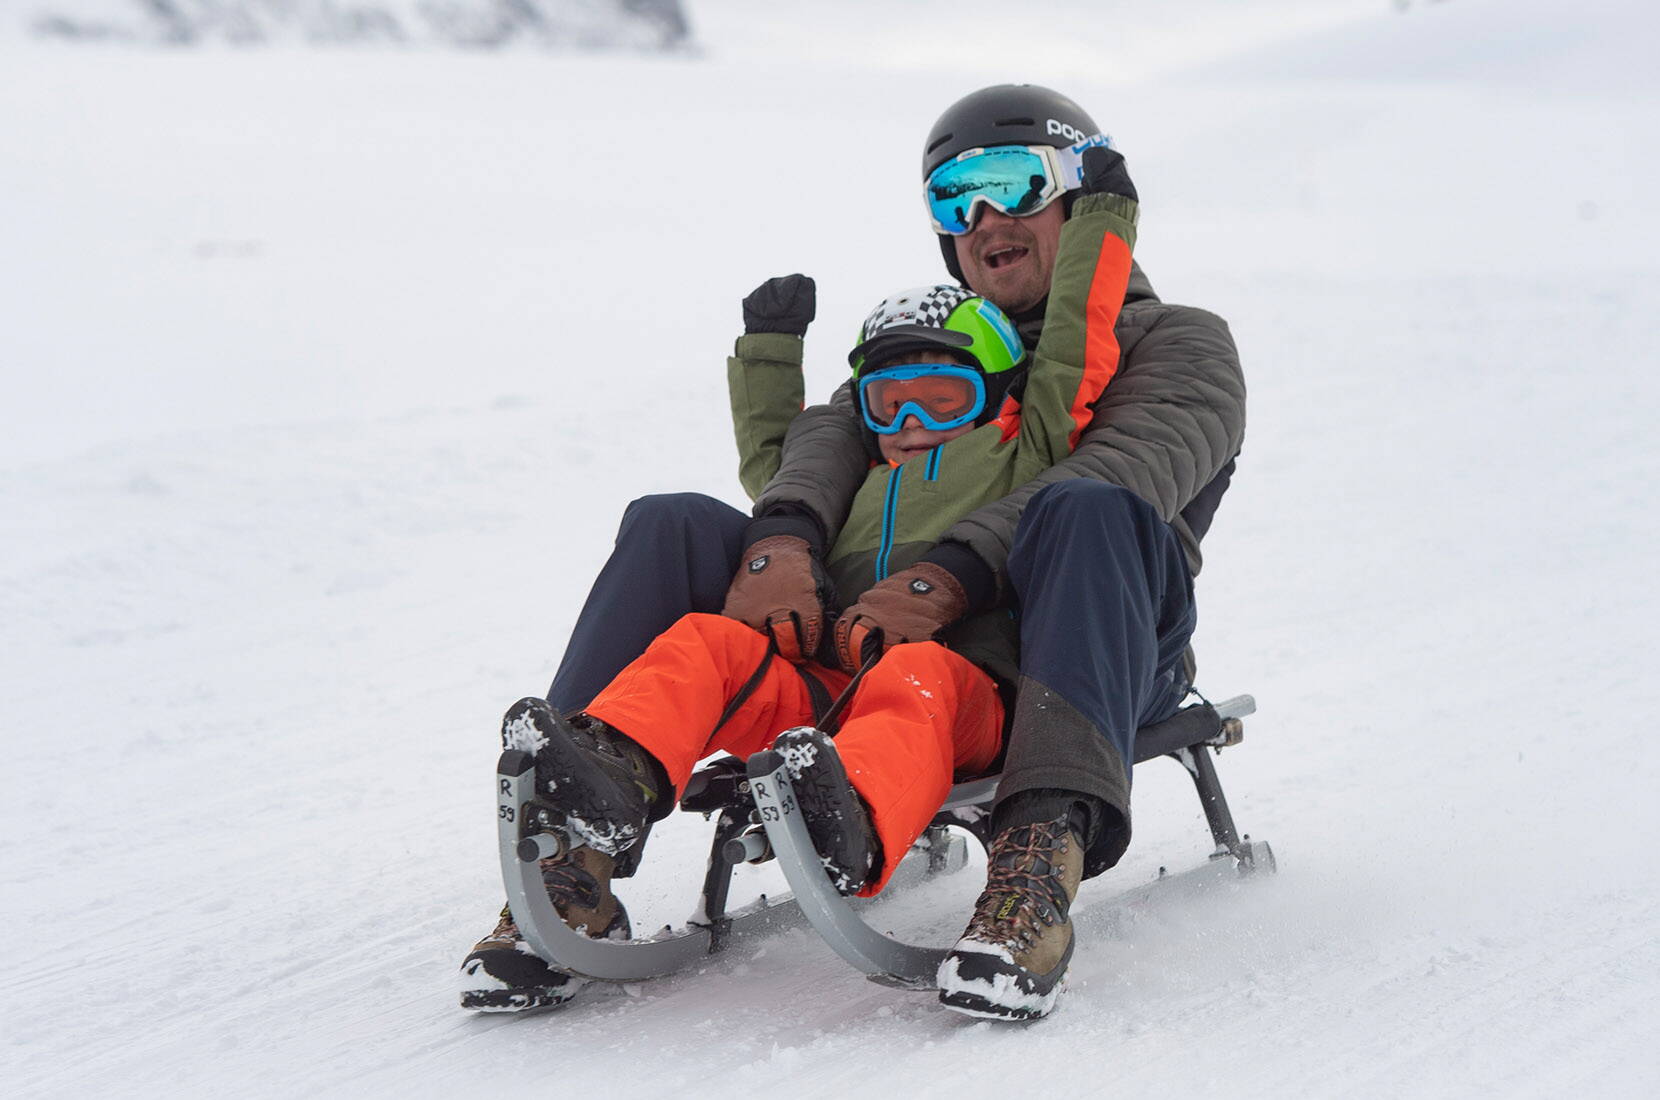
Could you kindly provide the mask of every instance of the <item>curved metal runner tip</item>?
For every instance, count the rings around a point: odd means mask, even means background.
[[[855,913],[848,900],[834,889],[810,840],[783,759],[776,751],[768,749],[753,755],[748,762],[751,792],[779,866],[783,869],[796,902],[814,928],[838,955],[872,978],[915,988],[933,988],[940,963],[948,952],[943,948],[922,948],[899,942],[875,930]]]
[[[521,858],[519,815],[534,795],[534,760],[526,753],[504,753],[497,773],[498,841],[502,874],[511,911],[522,936],[539,957],[562,969],[585,977],[617,981],[636,980],[665,975],[709,954],[710,930],[692,926],[666,937],[631,941],[592,939],[567,926],[549,899],[534,852],[529,860]]]

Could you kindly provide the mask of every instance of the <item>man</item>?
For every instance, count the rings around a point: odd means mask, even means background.
[[[1081,430],[1072,455],[944,532],[922,562],[946,569],[969,596],[968,614],[999,605],[1018,611],[1020,652],[1007,753],[993,816],[988,880],[966,932],[940,971],[941,1000],[961,1012],[999,1018],[1039,1017],[1051,1009],[1074,944],[1067,912],[1080,881],[1116,864],[1130,838],[1129,781],[1136,729],[1172,714],[1191,684],[1192,576],[1200,567],[1199,543],[1231,478],[1244,430],[1244,385],[1234,345],[1221,318],[1197,309],[1162,304],[1137,268],[1116,325],[1117,347],[1091,368],[1116,372],[1092,408],[1078,411]],[[1048,298],[1063,231],[1078,193],[1025,189],[1021,167],[1088,142],[1100,129],[1073,101],[1041,87],[1006,85],[976,91],[946,110],[925,143],[922,175],[947,270],[1012,315],[1030,344],[1050,325],[1087,323],[1088,318],[1060,316]],[[778,441],[779,416],[737,425],[747,488],[766,480],[755,505],[756,527],[776,534],[782,523],[819,545],[836,539],[848,499],[869,459],[847,412],[852,398],[845,388],[828,405],[804,410]],[[916,639],[949,630],[920,597],[896,600],[870,618],[874,628]],[[825,614],[799,579],[772,575],[771,623],[798,622],[811,634]],[[780,311],[773,331],[800,334],[811,317],[810,294]],[[739,387],[761,384],[753,377],[733,380],[735,410]]]

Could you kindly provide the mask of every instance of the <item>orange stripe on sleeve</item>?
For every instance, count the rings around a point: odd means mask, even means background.
[[[1108,233],[1103,238],[1084,308],[1085,335],[1084,372],[1071,411],[1073,424],[1069,444],[1075,448],[1079,437],[1093,416],[1092,406],[1115,374],[1119,365],[1120,351],[1114,329],[1123,305],[1131,270],[1132,257],[1130,247],[1116,235]]]
[[[999,427],[1001,432],[1001,441],[1006,443],[1019,434],[1021,423],[1021,409],[1019,401],[1012,397],[1005,396],[998,415],[994,421]]]

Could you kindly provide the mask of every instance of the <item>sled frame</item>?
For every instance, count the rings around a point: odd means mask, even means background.
[[[682,927],[666,927],[652,936],[624,941],[588,938],[564,924],[543,888],[538,860],[565,852],[571,838],[535,819],[534,757],[512,749],[501,754],[496,775],[498,842],[502,875],[516,924],[534,953],[558,968],[593,979],[625,983],[675,973],[720,950],[739,937],[808,922],[838,955],[878,983],[929,990],[948,949],[910,945],[878,931],[860,915],[869,900],[842,897],[833,887],[810,840],[781,757],[768,748],[744,762],[728,757],[698,771],[683,793],[680,808],[716,819],[708,866],[696,910]],[[1243,694],[1216,704],[1196,703],[1137,733],[1137,764],[1165,754],[1178,760],[1193,779],[1215,846],[1206,864],[1171,879],[1234,878],[1276,868],[1268,845],[1238,834],[1211,757],[1213,752],[1242,740],[1242,718],[1255,712],[1255,699]],[[966,842],[948,828],[955,824],[986,844],[996,776],[958,784],[889,884],[889,892],[917,878],[959,869],[967,862]],[[733,873],[739,863],[777,860],[791,890],[761,898],[735,911],[726,910]]]

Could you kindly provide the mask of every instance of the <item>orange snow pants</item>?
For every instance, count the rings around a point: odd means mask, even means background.
[[[955,774],[981,774],[993,764],[1002,743],[1003,707],[990,675],[937,642],[896,645],[862,679],[846,710],[835,744],[852,784],[869,808],[884,852],[884,866],[861,895],[879,893],[913,842],[928,825],[949,792]],[[813,663],[797,666],[775,657],[751,693],[717,729],[719,717],[759,668],[768,651],[767,636],[735,620],[712,614],[688,614],[663,633],[584,710],[640,744],[661,763],[678,794],[702,758],[721,750],[745,758],[766,747],[784,730],[815,722],[814,703],[802,675],[812,675],[836,697],[852,678],[847,673]]]

